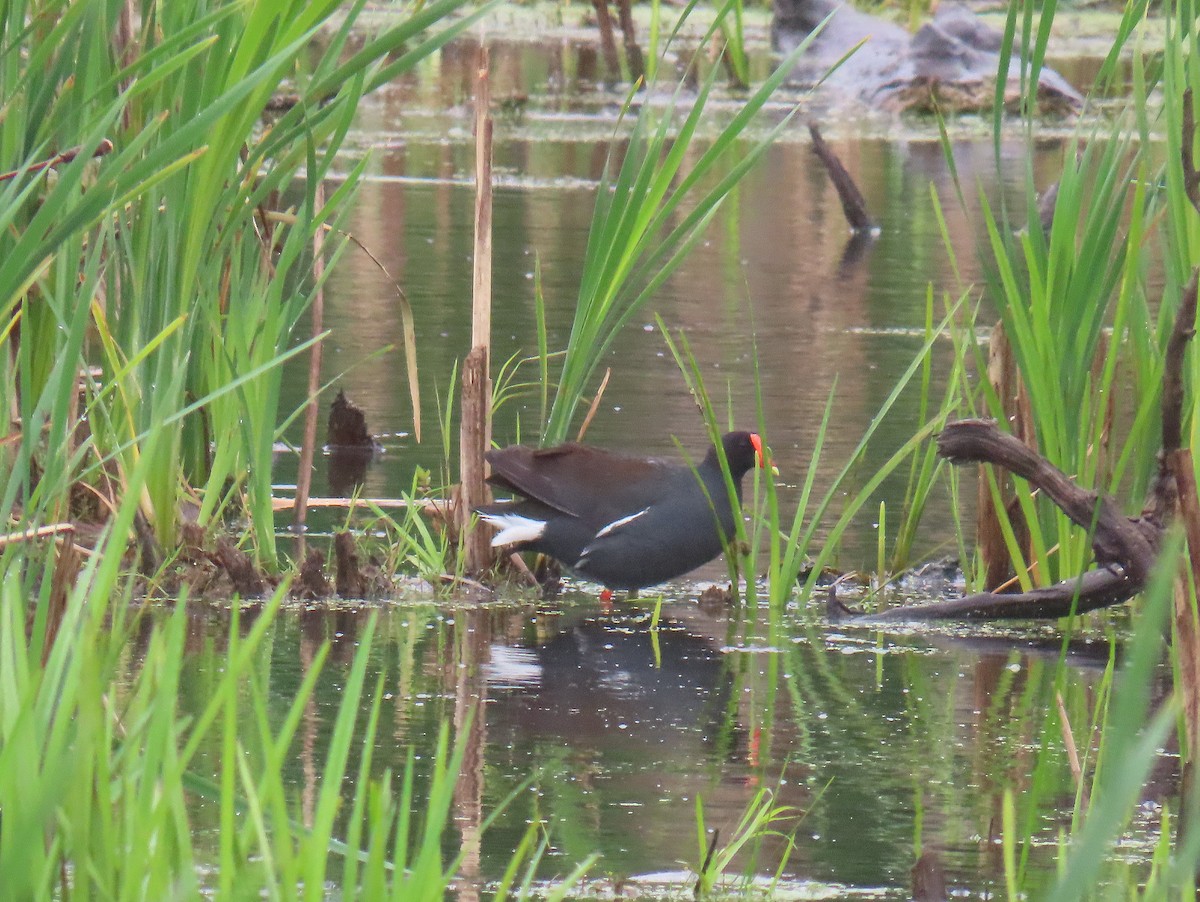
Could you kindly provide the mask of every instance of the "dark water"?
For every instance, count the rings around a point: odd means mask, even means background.
[[[937,852],[951,887],[971,896],[1005,893],[999,822],[1004,789],[1027,792],[1037,763],[1043,815],[1030,858],[1033,887],[1053,883],[1057,830],[1069,827],[1075,790],[1052,707],[1056,673],[1077,735],[1083,736],[1110,647],[1099,634],[1071,646],[1061,665],[1058,633],[895,635],[831,630],[808,610],[759,621],[697,604],[690,583],[671,588],[660,631],[650,633],[648,605],[601,609],[586,589],[547,605],[524,602],[461,609],[436,600],[381,606],[367,685],[382,671],[387,691],[374,768],[400,770],[410,747],[427,757],[440,724],[481,706],[456,807],[456,828],[469,850],[460,898],[473,899],[500,873],[531,819],[546,818],[554,842],[546,879],[599,852],[591,893],[690,898],[686,868],[697,863],[695,799],[703,798],[706,821],[728,838],[750,799],[764,785],[802,814],[777,898],[906,898],[918,849]],[[932,122],[849,120],[826,114],[826,133],[882,225],[878,239],[852,248],[838,200],[798,118],[717,216],[705,240],[630,326],[604,362],[613,372],[588,441],[654,453],[703,448],[705,428],[653,318],[686,335],[713,397],[727,400],[737,424],[755,423],[757,354],[766,435],[788,494],[803,480],[825,404],[833,397],[833,423],[818,465],[818,491],[828,486],[923,342],[928,294],[937,317],[981,276],[975,248],[985,235],[977,197],[1024,203],[1024,143],[1005,140],[999,169],[984,124],[956,124],[952,159],[967,201],[961,208]],[[364,409],[385,450],[365,475],[364,495],[394,498],[411,485],[415,467],[446,473],[437,420],[452,370],[469,347],[473,205],[470,89],[475,49],[465,43],[364,105],[356,145],[372,162],[347,226],[402,286],[415,311],[424,434],[417,444],[404,373],[395,287],[368,256],[350,247],[328,286],[324,374]],[[595,195],[619,98],[596,83],[594,51],[566,39],[560,46],[498,42],[492,50],[496,120],[494,362],[536,353],[533,269],[540,260],[551,350],[566,344]],[[270,664],[272,689],[286,706],[318,644],[331,639],[334,652],[307,714],[293,776],[302,802],[309,800],[366,610],[287,610],[275,628]],[[855,479],[860,486],[920,425],[916,393],[909,393],[876,436]],[[846,568],[873,560],[878,502],[899,511],[905,483],[887,481],[841,555]],[[538,432],[539,400],[528,391],[497,411],[494,436],[500,444]],[[935,499],[919,533],[915,559],[951,552],[953,523],[946,493]],[[1038,187],[1054,181],[1068,139],[1053,130],[1033,150]],[[534,780],[479,844],[479,819],[532,773]],[[1156,807],[1150,802],[1139,835],[1127,838],[1131,856],[1143,853],[1156,838]],[[932,397],[942,397],[951,347],[939,344]],[[756,872],[771,874],[785,846],[769,838]],[[305,376],[297,367],[284,402],[301,403]],[[326,460],[318,460],[313,494],[330,494]],[[277,476],[283,491],[294,479],[294,458],[284,455]],[[317,537],[345,515],[313,513]],[[941,200],[951,248],[945,247],[932,196]],[[719,562],[699,573],[700,584],[724,577]],[[210,646],[195,653],[196,670],[213,665]],[[223,617],[197,630],[220,640]],[[536,380],[536,367],[527,364],[516,381]]]
[[[442,722],[462,724],[469,709],[483,709],[468,737],[467,765],[454,802],[455,836],[470,848],[458,897],[471,900],[499,876],[531,819],[546,821],[553,847],[542,873],[550,881],[593,852],[601,853],[588,890],[602,897],[617,886],[687,898],[697,857],[696,800],[702,799],[706,824],[728,842],[755,792],[768,786],[797,816],[780,825],[796,844],[784,867],[776,898],[906,898],[917,847],[938,854],[949,887],[972,896],[1004,893],[1000,837],[1003,790],[1030,793],[1036,768],[1042,805],[1029,865],[1034,887],[1052,884],[1057,830],[1068,825],[1075,789],[1052,707],[1057,679],[1084,752],[1090,710],[1111,649],[1100,634],[1074,640],[1066,650],[1054,631],[899,636],[830,629],[799,615],[755,625],[725,610],[685,600],[666,602],[657,632],[650,631],[650,604],[622,603],[603,608],[586,595],[569,594],[558,603],[455,608],[440,604],[386,605],[379,609],[366,686],[383,676],[384,698],[371,771],[401,771],[411,746],[426,763]],[[322,642],[331,641],[332,652],[305,714],[287,776],[296,785],[301,819],[317,797],[326,747],[368,610],[287,610],[273,629],[262,676],[282,712]],[[190,664],[199,675],[219,663],[227,615],[213,611],[198,621]],[[479,842],[479,821],[533,773],[533,780]],[[784,839],[770,836],[759,850],[758,874],[772,873],[785,853]],[[1147,803],[1145,831],[1127,839],[1130,855],[1154,841],[1157,805]],[[1158,782],[1171,776],[1166,758]]]

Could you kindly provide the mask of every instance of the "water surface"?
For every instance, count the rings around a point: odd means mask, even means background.
[[[1093,632],[1067,644],[1050,629],[894,634],[834,629],[793,614],[774,624],[688,598],[668,598],[655,631],[648,601],[599,606],[592,595],[571,592],[557,602],[461,607],[425,604],[286,610],[273,629],[262,668],[280,712],[286,709],[321,642],[332,642],[332,652],[305,714],[285,777],[296,785],[300,818],[311,816],[329,738],[361,632],[370,616],[378,617],[365,685],[383,677],[384,698],[371,773],[400,772],[412,747],[424,774],[441,722],[462,726],[475,709],[462,781],[455,796],[452,848],[460,841],[470,850],[457,898],[474,899],[498,878],[531,819],[546,821],[553,844],[542,874],[549,881],[596,851],[601,857],[588,892],[610,899],[613,889],[687,899],[697,857],[696,800],[702,800],[706,825],[728,841],[751,798],[764,786],[797,815],[780,825],[796,842],[782,870],[784,887],[807,898],[907,898],[915,847],[938,855],[949,887],[974,897],[1004,893],[999,820],[1004,790],[1033,792],[1031,774],[1039,761],[1043,809],[1030,859],[1034,887],[1052,884],[1057,830],[1068,826],[1075,790],[1057,724],[1047,712],[1063,658],[1062,694],[1085,754],[1091,702],[1112,650],[1105,635]],[[199,616],[189,663],[198,679],[219,664],[228,615],[213,610]],[[1126,848],[1146,850],[1155,838],[1156,797],[1173,781],[1172,758],[1165,758],[1148,791],[1147,822]],[[783,837],[768,837],[759,850],[758,874],[772,873],[786,852]],[[533,774],[531,781],[481,840],[480,821]],[[359,723],[365,723],[371,701],[363,699]],[[357,742],[348,772],[357,773]]]

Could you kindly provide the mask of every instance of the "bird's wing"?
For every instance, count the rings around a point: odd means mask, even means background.
[[[487,458],[492,467],[491,483],[540,502],[564,513],[595,523],[597,528],[642,510],[669,494],[682,469],[679,464],[661,459],[640,457],[571,443],[546,449],[514,446],[489,452]]]

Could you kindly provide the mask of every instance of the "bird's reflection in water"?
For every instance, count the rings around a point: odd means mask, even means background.
[[[672,756],[708,758],[717,750],[716,737],[739,738],[744,746],[744,732],[734,724],[725,723],[730,681],[724,656],[709,640],[692,634],[666,619],[653,634],[645,620],[618,617],[614,618],[575,617],[536,647],[492,644],[485,672],[492,700],[487,717],[493,740],[519,743],[555,738],[571,747],[610,751],[635,746],[660,746]],[[722,755],[738,754],[733,748],[725,747]]]

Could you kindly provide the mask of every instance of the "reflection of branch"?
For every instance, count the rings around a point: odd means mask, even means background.
[[[954,463],[975,462],[998,465],[1023,478],[1057,505],[1077,525],[1089,532],[1098,568],[1053,586],[1012,594],[988,592],[951,600],[896,608],[861,618],[863,623],[952,619],[1009,619],[1054,618],[1090,611],[1124,602],[1143,588],[1152,570],[1163,533],[1182,499],[1192,548],[1200,550],[1200,506],[1196,502],[1190,451],[1182,446],[1183,367],[1185,347],[1195,332],[1199,270],[1193,271],[1176,316],[1165,357],[1162,398],[1163,444],[1158,474],[1140,517],[1125,518],[1110,500],[1075,485],[1068,476],[1012,435],[1003,432],[990,420],[966,420],[948,425],[938,438],[938,454]],[[829,619],[842,620],[861,615],[840,602],[831,588],[827,605]],[[1200,555],[1193,564],[1200,567]]]
[[[867,252],[873,245],[874,239],[870,231],[853,231],[842,250],[841,256],[838,263],[837,274],[839,278],[848,277],[862,260]]]
[[[621,28],[627,63],[630,71],[630,81],[635,83],[645,78],[645,65],[640,46],[637,41],[635,28],[630,6],[630,0],[617,0],[618,14],[618,20]]]
[[[593,5],[596,15],[602,50],[610,77],[615,79],[620,77],[620,60],[616,45],[611,17],[607,0],[592,0]]]
[[[459,900],[479,900],[482,894],[481,853],[484,820],[483,803],[486,788],[487,732],[487,716],[488,688],[483,667],[489,662],[492,637],[491,621],[486,610],[476,608],[466,612],[466,631],[460,625],[454,673],[454,712],[455,747],[462,749],[462,761],[453,792],[454,821],[460,833],[460,863],[457,887]]]

